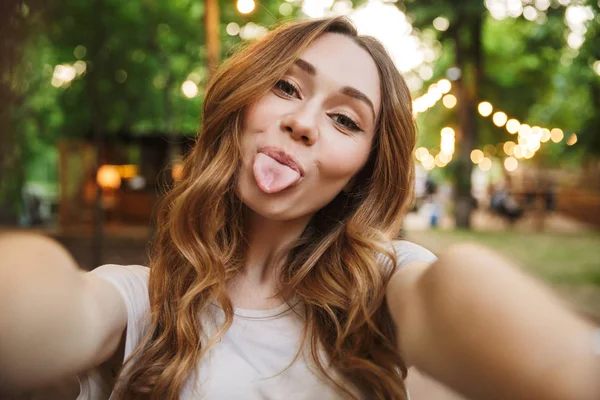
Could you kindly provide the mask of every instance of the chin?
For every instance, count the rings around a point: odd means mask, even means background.
[[[257,206],[244,201],[244,204],[255,213],[261,217],[267,220],[282,222],[297,220],[303,216],[296,213],[290,212],[289,208],[276,205],[271,205],[261,204]]]
[[[266,219],[277,221],[289,221],[301,218],[308,213],[301,211],[298,206],[299,202],[293,199],[292,193],[286,191],[276,194],[267,194],[261,191],[257,185],[252,185],[241,183],[238,188],[237,195],[241,199],[242,203],[257,214]]]

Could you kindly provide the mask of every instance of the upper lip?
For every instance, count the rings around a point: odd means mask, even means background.
[[[271,146],[266,146],[259,148],[258,152],[263,153],[280,163],[287,166],[292,169],[298,172],[300,176],[304,176],[304,170],[302,166],[295,157],[288,153],[287,153],[282,149],[277,147]]]

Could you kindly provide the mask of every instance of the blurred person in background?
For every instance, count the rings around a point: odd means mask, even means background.
[[[511,191],[510,180],[506,178],[506,181],[498,186],[492,185],[489,186],[490,198],[490,210],[498,215],[507,221],[508,221],[510,228],[522,217],[524,211]]]
[[[424,207],[424,212],[429,216],[430,228],[437,228],[443,215],[444,207],[443,197],[442,196],[441,191],[437,183],[432,179],[429,176],[426,182],[426,197]]]
[[[204,102],[202,131],[184,166],[182,176],[162,203],[149,267],[104,265],[89,273],[80,272],[69,254],[48,238],[27,234],[0,235],[0,393],[43,385],[68,375],[80,375],[81,399],[189,399],[196,398],[225,399],[407,399],[405,380],[410,365],[472,399],[595,399],[600,398],[598,329],[567,310],[545,289],[492,252],[480,247],[465,245],[451,248],[437,257],[422,247],[394,238],[411,198],[415,133],[409,90],[384,48],[371,37],[360,36],[345,17],[287,24],[228,59],[211,83]]]

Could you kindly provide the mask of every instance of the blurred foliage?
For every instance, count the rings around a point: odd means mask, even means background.
[[[31,90],[27,77],[33,68],[32,64],[22,64],[27,52],[28,36],[38,31],[42,21],[38,15],[30,15],[29,8],[19,1],[9,1],[0,2],[0,143],[0,222],[5,221],[12,223],[16,223],[16,217],[22,208],[21,189],[26,179],[23,166],[30,157],[35,142],[30,143],[30,137],[20,129],[21,118],[25,103]],[[41,3],[32,0],[31,4],[41,5]]]
[[[49,53],[43,61],[48,71],[55,65],[63,63],[72,64],[78,59],[74,53],[80,45],[86,54],[81,58],[88,66],[85,73],[72,81],[68,89],[51,87],[49,75],[44,76],[38,89],[40,97],[53,100],[51,107],[54,113],[55,137],[78,137],[89,132],[93,124],[109,134],[121,131],[136,133],[176,133],[193,135],[198,131],[200,110],[207,77],[204,22],[204,2],[196,0],[144,0],[124,3],[118,0],[65,0],[54,5],[45,7],[49,22],[45,34],[38,37],[33,53]],[[237,22],[241,25],[251,21],[269,26],[276,21],[278,1],[261,2],[262,6],[249,16],[243,16],[235,8],[235,0],[221,1],[221,36],[223,56],[239,41],[239,36],[233,37],[226,34],[226,23]],[[188,79],[194,80],[199,86],[199,95],[191,99],[183,95],[180,85]]]
[[[549,166],[556,166],[563,163],[578,165],[586,154],[600,155],[600,77],[594,71],[591,64],[600,58],[600,5],[595,1],[582,1],[578,2],[592,8],[596,18],[587,24],[586,40],[579,50],[573,50],[567,45],[566,36],[568,28],[565,22],[565,8],[555,1],[547,12],[547,19],[541,24],[527,20],[523,17],[495,20],[487,11],[482,14],[481,38],[482,68],[476,96],[478,101],[489,101],[513,118],[533,126],[558,127],[564,130],[566,137],[572,132],[577,132],[579,141],[577,146],[569,147],[564,143],[544,145],[531,162]],[[408,0],[399,4],[406,9],[416,29],[441,41],[443,52],[435,66],[434,75],[427,83],[432,83],[444,77],[448,68],[456,65],[456,45],[452,30],[456,24],[459,9],[452,0]],[[458,124],[455,114],[456,109],[448,110],[440,103],[431,110],[420,115],[418,122],[422,134],[421,144],[429,148],[439,146],[439,132],[441,127]],[[477,115],[477,140],[473,146],[481,148],[486,144],[494,144],[515,139],[503,128],[497,128],[489,119]],[[433,29],[433,20],[441,15],[450,21],[450,28],[443,33]],[[482,0],[469,0],[460,2],[464,12],[477,12]],[[468,25],[474,20],[462,20]]]
[[[588,5],[592,8],[595,15],[595,20],[588,25],[588,30],[586,33],[586,39],[573,63],[573,67],[579,70],[577,85],[583,88],[589,93],[589,106],[591,109],[591,116],[582,122],[581,129],[579,133],[580,151],[593,153],[596,157],[600,156],[600,75],[593,70],[593,63],[600,61],[600,1],[590,1]]]
[[[199,116],[207,77],[204,22],[204,0],[144,0],[129,2],[114,0],[66,0],[51,2],[10,0],[2,3],[2,46],[1,91],[3,131],[1,147],[7,155],[0,158],[2,173],[0,189],[0,205],[11,205],[13,216],[20,211],[21,189],[25,181],[57,181],[57,143],[64,138],[92,138],[94,131],[102,131],[108,136],[120,133],[167,135],[172,134],[195,135],[201,122]],[[223,58],[241,40],[226,33],[226,23],[235,22],[241,25],[251,22],[267,26],[273,25],[281,16],[278,12],[280,1],[262,1],[258,9],[246,17],[237,11],[234,0],[221,0],[221,35]],[[79,60],[86,62],[86,71],[59,88],[51,84],[56,65],[72,65]],[[198,95],[191,99],[184,96],[180,86],[188,79],[195,81],[199,88]]]

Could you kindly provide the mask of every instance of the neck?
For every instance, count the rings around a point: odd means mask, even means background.
[[[310,216],[305,217],[294,220],[278,221],[265,218],[251,210],[247,209],[245,219],[245,229],[249,244],[246,255],[243,275],[245,280],[249,283],[259,284],[263,285],[273,283],[282,264],[287,255],[285,252],[290,244],[300,236],[306,227],[310,219]]]

